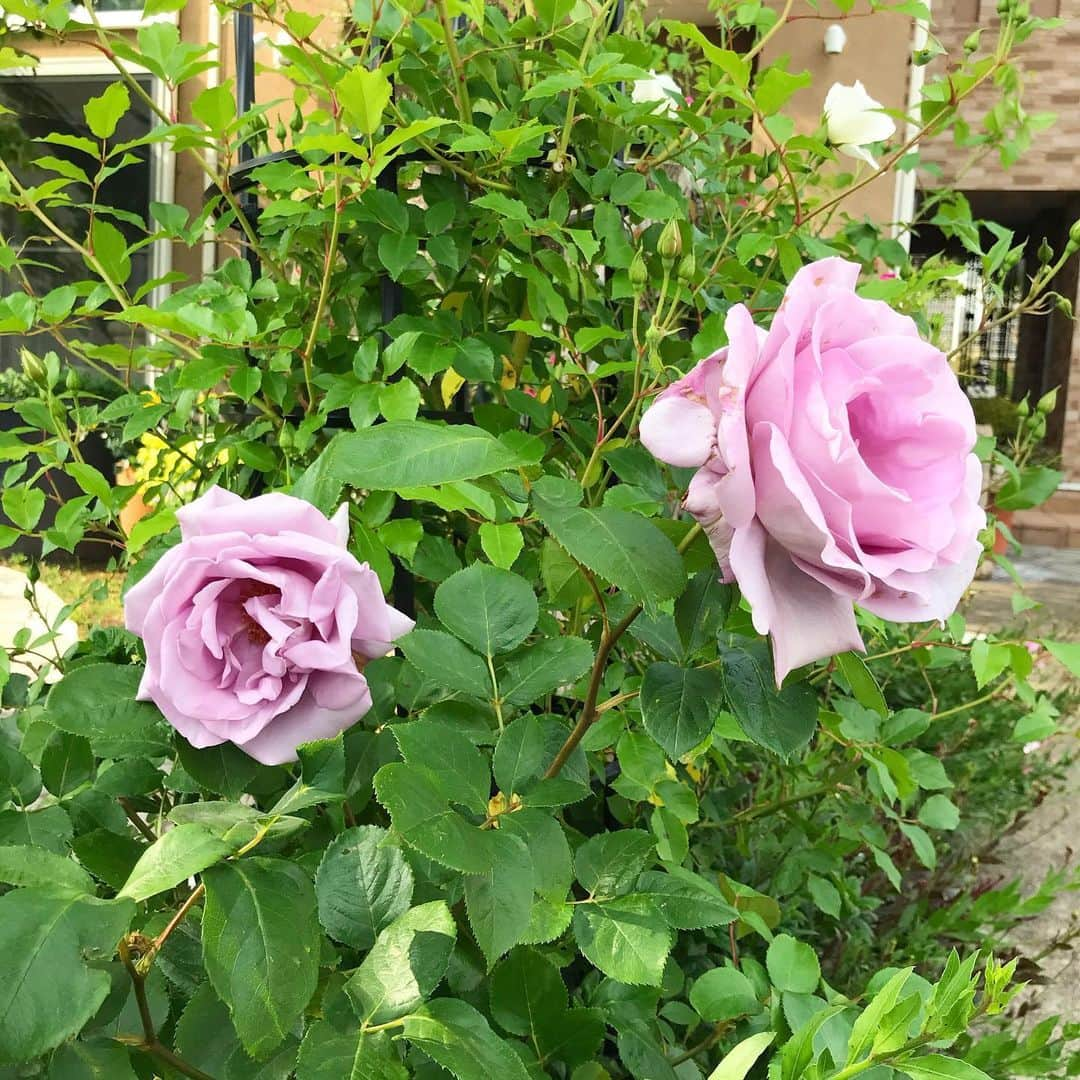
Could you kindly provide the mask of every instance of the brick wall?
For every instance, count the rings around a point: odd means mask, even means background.
[[[943,168],[941,182],[971,190],[1080,190],[1080,176],[1076,167],[1080,159],[1080,77],[1080,0],[1037,0],[1031,5],[1037,15],[1059,14],[1066,22],[1059,30],[1037,33],[1015,51],[1014,57],[1023,74],[1023,106],[1028,113],[1055,112],[1058,118],[1053,128],[1037,136],[1028,152],[1010,170],[1003,169],[996,154],[986,156],[957,180],[957,173],[968,161],[971,151],[955,148],[948,137],[928,142],[922,148],[922,158]],[[959,54],[964,38],[980,25],[986,28],[982,38],[990,43],[998,21],[995,0],[944,0],[933,5],[934,29],[949,54]],[[967,103],[964,112],[971,120],[982,116],[995,98],[995,88],[980,87]],[[940,182],[924,174],[923,182],[931,185]]]

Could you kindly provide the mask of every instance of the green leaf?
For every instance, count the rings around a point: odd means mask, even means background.
[[[718,967],[706,972],[693,983],[689,995],[690,1003],[703,1020],[710,1022],[728,1021],[760,1012],[762,1007],[750,979],[733,967]]]
[[[708,1080],[744,1080],[750,1070],[764,1052],[772,1043],[776,1036],[775,1032],[766,1031],[750,1036],[736,1045],[710,1074]]]
[[[90,230],[90,250],[96,261],[113,284],[120,286],[126,283],[131,274],[132,266],[127,247],[127,242],[120,230],[102,217],[95,217]],[[97,272],[97,266],[85,258],[91,270]]]
[[[258,763],[231,742],[203,749],[196,749],[180,736],[176,738],[177,757],[184,769],[201,787],[230,799],[238,799],[245,792],[258,771]]]
[[[471,875],[465,878],[465,897],[468,916],[475,938],[491,969],[497,960],[521,940],[529,926],[534,886],[533,863],[529,850],[520,838],[498,830],[490,830],[483,834],[483,842],[491,849],[489,870],[481,875]]]
[[[589,668],[593,661],[593,650],[589,642],[577,637],[564,636],[555,638],[545,638],[510,655],[503,661],[498,674],[499,692],[504,701],[519,705],[526,705],[573,682]]]
[[[414,422],[422,400],[420,390],[411,380],[403,379],[383,386],[379,390],[378,399],[379,409],[388,422]]]
[[[980,1069],[963,1061],[937,1054],[933,1054],[914,1059],[894,1063],[894,1067],[914,1080],[991,1080],[991,1077]]]
[[[121,80],[109,85],[100,96],[90,98],[83,107],[85,119],[92,134],[99,139],[105,140],[112,137],[120,119],[130,108],[130,98],[127,88]]]
[[[292,814],[301,809],[329,802],[341,801],[345,796],[345,757],[342,736],[301,744],[297,749],[302,775],[270,811],[271,816]]]
[[[447,798],[427,771],[395,762],[382,767],[374,776],[374,788],[379,801],[390,813],[394,828],[408,844],[429,858],[464,873],[477,874],[488,871],[490,851],[477,838],[481,831],[447,806]]]
[[[79,893],[94,893],[94,883],[86,872],[72,859],[41,848],[14,844],[0,846],[0,882],[19,887],[42,887]]]
[[[1015,475],[1009,477],[994,498],[994,503],[997,509],[1006,511],[1032,508],[1046,501],[1055,491],[1064,477],[1063,472],[1044,466],[1029,466],[1022,469]]]
[[[442,623],[464,642],[481,653],[489,656],[515,649],[535,627],[538,616],[538,603],[530,584],[518,575],[481,563],[474,563],[445,580],[435,592],[434,601],[435,612]]]
[[[988,642],[979,638],[972,645],[969,656],[977,687],[981,689],[1010,667],[1013,658],[1009,646]]]
[[[88,494],[99,498],[107,505],[111,502],[112,494],[112,489],[108,480],[94,467],[81,462],[70,462],[65,467],[66,472],[74,478],[82,490]]]
[[[715,569],[707,569],[699,572],[691,579],[685,591],[676,602],[674,610],[674,620],[686,657],[695,654],[704,644],[715,639],[717,632],[721,629],[731,607],[733,591],[731,586],[722,583]]]
[[[171,748],[169,730],[158,711],[152,704],[134,699],[144,670],[140,667],[105,664],[89,664],[70,671],[50,691],[46,704],[46,719],[58,729],[88,738],[96,754],[101,757],[167,756]]]
[[[140,902],[171,888],[222,860],[232,853],[233,847],[196,824],[178,825],[165,833],[143,853],[119,894]]]
[[[389,273],[392,280],[397,282],[404,271],[410,267],[417,256],[418,248],[418,239],[415,235],[387,232],[380,237],[377,248],[379,260]]]
[[[530,948],[518,948],[497,967],[489,982],[489,999],[491,1015],[504,1030],[513,1034],[535,1038],[536,1033],[545,1022],[561,1018],[568,1009],[568,993],[562,977],[554,963]]]
[[[376,826],[358,826],[341,832],[326,850],[316,875],[315,884],[320,922],[332,938],[360,950],[370,950],[381,930],[410,908],[413,891],[413,874],[400,849],[387,842],[390,833]]]
[[[227,1007],[218,997],[209,983],[203,978],[200,957],[194,959],[200,982],[185,1006],[176,1027],[175,1041],[176,1049],[185,1060],[213,1076],[225,1077],[228,1061],[241,1047]],[[164,954],[159,954],[158,965]]]
[[[483,659],[450,634],[435,630],[416,629],[396,642],[409,661],[420,673],[439,685],[481,698],[489,698],[493,692],[489,673]]]
[[[569,507],[546,501],[541,495],[540,483],[534,487],[534,504],[539,515],[553,537],[580,563],[643,604],[677,597],[686,585],[682,560],[671,541],[649,520],[633,513],[606,507],[597,508]]]
[[[286,1038],[311,999],[318,981],[320,942],[314,889],[307,874],[294,864],[278,859],[251,857],[213,867],[203,874],[206,900],[202,922],[204,960],[210,983],[229,1008],[242,1045],[255,1058],[265,1058]]]
[[[796,75],[791,74],[778,65],[773,65],[765,70],[763,74],[759,75],[754,90],[754,97],[757,105],[763,115],[767,116],[780,110],[795,91],[810,84],[812,75],[807,70]]]
[[[960,813],[957,807],[946,795],[936,794],[927,799],[920,808],[918,814],[919,821],[930,828],[942,830],[953,830],[958,827],[960,820]]]
[[[675,929],[692,930],[729,924],[739,918],[739,912],[724,897],[718,888],[706,879],[695,873],[682,867],[668,865],[668,872],[648,871],[639,876],[635,891],[649,895],[669,926]]]
[[[646,862],[654,854],[655,842],[649,834],[637,829],[623,829],[616,832],[604,832],[591,837],[579,846],[575,854],[575,871],[578,881],[590,896],[611,897],[628,890],[634,883]]]
[[[296,1065],[296,1080],[409,1080],[409,1073],[401,1063],[391,1042],[389,1033],[363,1033],[359,1028],[345,1033],[340,1032],[329,1022],[322,1020],[311,1024],[305,1033]]]
[[[26,812],[11,810],[0,812],[0,846],[18,844],[41,848],[64,855],[72,838],[72,824],[63,806],[53,805]]]
[[[878,683],[866,663],[858,654],[850,651],[836,655],[837,665],[847,681],[856,700],[866,708],[875,712],[883,718],[888,718],[889,710]]]
[[[895,973],[877,992],[854,1022],[848,1041],[846,1064],[854,1064],[870,1052],[883,1017],[892,1010],[897,1003],[904,987],[912,973],[913,968],[905,968]]]
[[[36,526],[45,507],[45,494],[40,488],[25,486],[7,487],[0,500],[5,514],[17,528],[31,532]]]
[[[94,756],[89,741],[85,738],[65,732],[54,732],[42,752],[40,763],[41,778],[46,788],[57,798],[64,798],[93,779],[95,768]]]
[[[136,909],[131,901],[102,901],[89,896],[54,892],[44,888],[23,888],[0,895],[0,1064],[19,1064],[29,1062],[76,1034],[94,1015],[110,991],[110,977],[100,966],[90,967],[87,961],[112,959],[119,940],[128,929]]]
[[[807,994],[813,993],[821,978],[820,964],[812,947],[786,934],[779,934],[771,941],[766,957],[766,966],[773,985],[782,991]]]
[[[418,421],[387,421],[358,432],[344,434],[334,441],[327,450],[331,455],[327,473],[356,488],[393,491],[402,488],[442,484],[477,478],[529,463],[530,459],[519,455],[483,429],[465,425],[446,426]]]
[[[441,998],[432,1001],[404,1019],[403,1037],[420,1049],[459,1080],[529,1080],[529,1074],[521,1060],[508,1044],[495,1034],[482,1014],[463,1001],[450,998]]]
[[[500,830],[521,839],[531,855],[534,887],[537,895],[560,901],[564,900],[573,880],[572,857],[566,835],[560,823],[543,809],[527,806],[500,817]]]
[[[38,771],[24,754],[0,739],[0,806],[10,801],[22,806],[27,806],[35,802],[42,789],[42,781]]]
[[[574,934],[579,947],[586,958],[608,976],[620,982],[636,985],[660,986],[667,957],[673,943],[673,935],[650,897],[632,894],[601,903],[579,904],[575,909],[573,919]]]
[[[485,522],[479,527],[479,538],[483,552],[493,564],[507,570],[512,566],[523,549],[524,543],[520,527],[513,523],[497,524]]]
[[[447,803],[458,803],[478,813],[486,813],[490,789],[490,771],[486,759],[466,735],[439,721],[421,718],[410,722],[393,725],[392,731],[404,759],[410,767],[423,769]]]
[[[724,683],[718,672],[713,669],[682,668],[668,662],[656,662],[647,667],[641,686],[640,702],[644,727],[649,734],[666,752],[672,760],[677,760],[704,740],[712,729],[715,717],[722,704]]]
[[[382,1024],[398,1018],[416,1009],[435,989],[444,977],[456,939],[456,925],[447,905],[441,899],[411,909],[399,917],[381,932],[374,946],[346,984],[345,989],[358,1015],[366,1025]]]
[[[232,84],[227,82],[203,90],[191,104],[191,111],[195,118],[201,121],[217,136],[223,135],[236,117],[236,94]]]
[[[813,735],[817,721],[817,701],[813,690],[805,683],[794,683],[778,691],[775,686],[772,664],[768,648],[764,643],[757,642],[736,648],[721,646],[721,672],[724,690],[731,708],[744,732],[755,742],[787,759],[803,747]]]
[[[49,1062],[49,1080],[137,1080],[137,1075],[132,1066],[128,1047],[105,1038],[89,1040],[82,1040],[66,1043],[55,1052]]]
[[[1080,678],[1080,642],[1062,642],[1043,640],[1043,644],[1051,654],[1056,659],[1067,668],[1074,677]]]
[[[366,136],[373,135],[381,125],[383,113],[392,96],[392,87],[383,69],[368,70],[363,64],[358,63],[336,82],[335,93],[346,114]]]

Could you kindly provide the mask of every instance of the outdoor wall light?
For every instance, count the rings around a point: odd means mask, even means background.
[[[843,27],[839,24],[831,24],[826,29],[824,35],[824,50],[826,54],[834,55],[842,53],[847,41],[847,36]]]

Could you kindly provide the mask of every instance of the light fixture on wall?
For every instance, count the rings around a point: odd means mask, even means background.
[[[847,36],[843,27],[839,24],[831,24],[826,29],[824,35],[824,50],[826,54],[834,55],[843,53],[847,40]]]

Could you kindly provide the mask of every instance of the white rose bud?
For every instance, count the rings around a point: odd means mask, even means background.
[[[829,90],[824,103],[824,111],[828,140],[843,153],[863,160],[876,169],[877,163],[866,147],[871,144],[887,140],[895,133],[896,126],[892,118],[881,111],[883,106],[868,94],[861,81],[856,81],[853,87],[835,82]]]
[[[655,113],[660,112],[672,116],[683,102],[683,96],[680,87],[670,74],[651,71],[648,78],[636,80],[632,86],[631,99],[634,103],[656,102],[661,103],[651,111]]]

